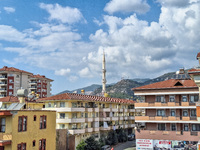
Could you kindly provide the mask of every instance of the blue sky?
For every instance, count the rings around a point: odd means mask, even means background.
[[[171,71],[176,71],[183,67],[187,69],[195,66],[199,63],[195,60],[196,55],[199,51],[200,45],[200,30],[199,26],[200,22],[200,0],[194,0],[131,0],[59,0],[55,1],[51,0],[45,0],[41,1],[37,0],[19,0],[15,1],[11,0],[0,0],[0,60],[1,68],[4,66],[14,67],[34,73],[43,75],[54,80],[51,93],[55,94],[67,89],[70,90],[87,86],[93,84],[101,84],[102,58],[103,49],[106,53],[107,83],[117,82],[123,78],[153,78]]]

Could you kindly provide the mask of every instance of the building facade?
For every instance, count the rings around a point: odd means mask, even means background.
[[[121,127],[127,130],[127,132],[132,133],[135,126],[135,117],[134,101],[130,100],[114,98],[87,95],[71,93],[65,93],[63,94],[57,95],[46,98],[38,99],[37,102],[43,102],[44,104],[43,110],[54,110],[57,112],[56,119],[56,129],[68,129],[70,135],[75,135],[75,147],[79,144],[81,140],[84,140],[92,135],[99,139],[101,133],[106,133],[112,129],[116,130]]]
[[[135,104],[135,109],[145,109],[145,116],[136,116],[135,121],[137,125],[136,130],[136,145],[138,149],[169,148],[169,149],[178,148],[190,148],[195,149],[197,148],[197,144],[200,138],[200,122],[198,122],[196,114],[196,103],[199,99],[199,91],[198,87],[193,80],[189,79],[172,79],[147,85],[136,88],[133,89],[135,95],[143,97],[141,101]]]
[[[56,113],[53,111],[30,110],[6,110],[4,111],[0,111],[0,150],[39,150],[55,150],[56,148],[56,131],[55,127]]]
[[[51,88],[51,82],[54,81],[50,79],[40,75],[33,75],[32,73],[22,70],[13,67],[9,67],[5,66],[4,67],[0,69],[0,98],[8,96],[16,96],[17,94],[17,90],[23,88],[23,89],[27,89],[30,92],[34,91],[35,93],[39,94],[39,98],[40,96],[41,98],[51,96],[51,92],[50,94]]]

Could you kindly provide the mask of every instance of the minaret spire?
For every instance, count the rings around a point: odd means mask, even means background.
[[[102,65],[102,92],[103,96],[105,92],[106,94],[106,66],[105,62],[106,64],[105,59],[105,53],[103,50],[103,54]]]

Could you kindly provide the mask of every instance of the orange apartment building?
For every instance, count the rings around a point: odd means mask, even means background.
[[[200,122],[198,122],[196,112],[196,103],[199,99],[199,91],[198,87],[193,80],[189,79],[172,79],[164,81],[155,83],[139,87],[133,89],[135,95],[140,96],[144,99],[139,102],[135,103],[135,110],[141,109],[145,109],[145,116],[135,116],[135,122],[137,123],[136,132],[136,143],[137,149],[155,149],[159,148],[176,149],[181,149],[188,148],[197,149],[197,144],[200,139]]]
[[[17,90],[23,88],[23,89],[27,89],[30,93],[33,91],[38,94],[39,94],[39,97],[42,98],[51,96],[51,82],[54,81],[50,79],[40,75],[35,75],[32,73],[22,70],[13,67],[9,67],[5,66],[4,67],[0,69],[0,98],[8,96],[16,96],[17,94]]]

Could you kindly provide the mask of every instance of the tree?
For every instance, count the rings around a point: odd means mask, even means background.
[[[76,150],[84,150],[86,144],[83,140],[77,145]]]
[[[108,132],[107,141],[106,139],[106,144],[111,145],[116,145],[118,142],[118,138],[116,133],[115,130],[111,130]]]
[[[128,136],[126,132],[121,128],[117,130],[119,131],[117,132],[118,134],[117,133],[118,139],[118,141],[121,142],[126,142],[128,140]]]
[[[99,142],[95,140],[94,136],[89,136],[91,137],[87,138],[85,142],[86,144],[84,148],[86,150],[100,150],[100,146]]]

